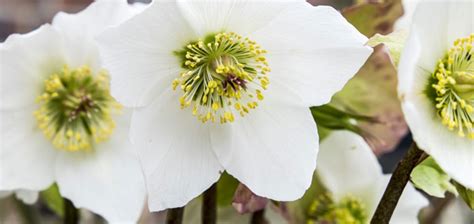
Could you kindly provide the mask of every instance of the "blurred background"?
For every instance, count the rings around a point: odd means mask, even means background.
[[[4,41],[12,33],[27,33],[37,28],[44,23],[49,23],[57,12],[62,11],[70,13],[79,12],[90,4],[93,0],[0,0],[0,42]],[[313,5],[330,5],[342,11],[344,15],[351,22],[364,34],[369,37],[376,33],[386,34],[392,31],[394,21],[402,15],[400,0],[386,1],[390,2],[397,2],[397,5],[384,5],[384,0],[307,0]],[[388,114],[387,120],[392,124],[388,127],[375,127],[369,123],[365,128],[372,129],[374,136],[383,133],[390,133],[389,138],[395,139],[389,147],[378,147],[374,149],[386,173],[391,172],[411,143],[411,138],[407,130],[397,104],[395,108],[385,108],[385,111],[378,111],[366,110],[370,114],[376,114],[383,113],[384,118]],[[0,223],[60,223],[60,219],[41,202],[32,207],[23,204],[13,197],[0,200]],[[425,212],[428,216],[439,213],[436,217],[437,221],[428,221],[427,224],[437,223],[456,224],[474,224],[474,216],[463,203],[451,198],[448,200],[432,199],[432,206]],[[381,78],[386,83],[382,87],[386,84],[394,87],[396,83],[395,71],[388,58],[382,52],[379,47],[366,65],[367,69],[363,70],[359,77],[372,76],[382,70],[388,74]],[[163,213],[151,214],[146,212],[139,223],[161,223],[165,217]],[[83,211],[82,223],[104,223],[101,218],[87,211]],[[355,6],[364,6],[367,13],[362,17],[358,15]],[[446,217],[468,217],[463,219],[440,218],[443,210]],[[148,3],[152,0],[128,0],[129,3],[137,2]],[[375,107],[380,100],[368,99]],[[362,92],[369,96],[375,96],[369,92]],[[191,205],[189,210],[197,206]],[[377,68],[372,71],[370,66]],[[344,93],[340,97],[343,101]],[[352,102],[343,102],[350,105]],[[369,4],[366,8],[364,4]]]

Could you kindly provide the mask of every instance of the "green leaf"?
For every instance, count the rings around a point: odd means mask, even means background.
[[[462,185],[456,182],[453,184],[455,185],[458,192],[461,197],[471,209],[472,210],[474,211],[474,190],[470,190],[465,187]]]
[[[217,188],[218,190],[217,198],[217,202],[219,206],[227,206],[231,205],[233,198],[235,192],[239,183],[239,181],[227,173],[225,171],[219,180]]]
[[[62,217],[64,216],[64,212],[63,207],[64,209],[64,204],[63,199],[59,192],[59,188],[58,188],[57,184],[54,184],[44,191],[41,192],[40,195],[42,199],[48,207],[49,208],[59,216]]]
[[[450,182],[451,178],[441,169],[431,157],[429,157],[415,168],[411,174],[411,179],[413,183],[417,188],[422,190],[428,194],[435,197],[444,198],[446,192],[450,192],[456,195],[458,194],[455,186]]]
[[[403,8],[400,0],[387,0],[383,1],[366,1],[344,9],[342,11],[343,16],[363,34],[370,37],[378,33],[386,34],[391,32],[393,30],[393,26],[395,22],[403,13]]]
[[[405,30],[399,30],[386,35],[377,34],[370,38],[367,44],[370,46],[374,47],[380,44],[383,44],[388,48],[390,56],[395,67],[397,67],[399,62],[400,56],[404,45],[408,35],[408,32]]]

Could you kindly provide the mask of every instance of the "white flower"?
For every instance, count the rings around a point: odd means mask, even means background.
[[[308,106],[326,104],[335,92],[341,89],[346,82],[360,68],[372,50],[364,45],[367,40],[335,10],[329,7],[313,7],[303,0],[293,1],[258,0],[254,1],[232,0],[218,1],[213,0],[177,1],[156,1],[143,12],[120,26],[109,30],[98,37],[106,68],[112,72],[112,94],[124,105],[137,107],[132,119],[131,138],[138,148],[149,192],[149,207],[153,211],[182,206],[201,193],[217,181],[224,169],[238,179],[258,195],[284,201],[293,200],[301,197],[310,184],[316,161],[318,142],[316,127]]]
[[[124,1],[97,1],[83,11],[75,15],[60,13],[53,19],[53,25],[45,25],[34,31],[23,35],[13,34],[0,47],[0,73],[1,77],[0,100],[1,141],[0,156],[0,190],[9,190],[24,189],[40,191],[57,182],[61,195],[71,200],[78,207],[83,207],[101,215],[111,222],[136,222],[141,213],[145,197],[145,187],[137,155],[128,139],[128,133],[131,116],[130,110],[124,109],[110,96],[107,72],[102,69],[97,47],[93,37],[107,27],[117,24],[133,15],[138,9],[129,5]]]
[[[16,190],[14,191],[0,191],[0,199],[10,196],[11,194],[15,194],[15,197],[23,202],[27,204],[33,204],[37,201],[38,197],[38,193],[37,191],[21,190]]]
[[[329,135],[321,144],[320,153],[318,157],[318,166],[317,173],[325,187],[330,191],[335,203],[342,209],[336,213],[338,218],[354,218],[362,223],[369,223],[370,219],[374,213],[378,203],[379,202],[390,179],[390,175],[384,175],[377,159],[366,142],[359,136],[353,133],[346,131],[336,131]],[[390,223],[397,224],[405,224],[418,223],[417,216],[420,209],[428,205],[427,199],[417,192],[413,186],[407,185],[394,212],[393,216]],[[340,212],[345,210],[350,213]],[[348,205],[352,203],[350,207],[342,205]]]
[[[429,1],[419,3],[414,16],[410,34],[401,57],[399,68],[399,83],[398,90],[406,120],[420,149],[432,156],[445,172],[458,182],[470,189],[474,189],[474,65],[473,55],[474,27],[474,3],[470,1]]]

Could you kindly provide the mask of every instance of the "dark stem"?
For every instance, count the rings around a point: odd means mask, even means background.
[[[181,208],[177,208],[169,209],[167,212],[166,223],[169,224],[181,224],[183,220],[184,211],[184,207],[179,207]]]
[[[404,189],[410,178],[410,175],[412,171],[421,160],[427,157],[423,157],[424,153],[417,147],[415,143],[413,143],[408,151],[405,155],[403,159],[399,162],[394,172],[393,173],[386,189],[371,221],[371,224],[388,224],[394,211],[396,207],[400,197]]]
[[[205,224],[215,224],[217,221],[217,184],[213,184],[210,188],[203,193],[202,215],[202,223]]]
[[[64,217],[63,222],[65,224],[78,224],[79,222],[79,210],[76,208],[75,207],[71,201],[65,198],[63,198]]]
[[[250,223],[253,224],[266,224],[268,223],[266,219],[265,218],[265,209],[263,209],[258,211],[257,211],[252,214],[251,221]]]

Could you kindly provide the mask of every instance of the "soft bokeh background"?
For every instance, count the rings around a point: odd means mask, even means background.
[[[93,0],[0,0],[0,42],[4,41],[10,34],[30,32],[42,24],[50,22],[57,12],[62,11],[73,13],[84,9]],[[374,32],[387,33],[392,30],[393,20],[401,15],[400,0],[391,0],[399,5],[387,7],[374,4],[384,0],[307,0],[315,5],[330,5],[345,12],[345,16],[363,33],[370,37]],[[33,207],[24,205],[13,197],[5,199],[0,199],[0,223],[59,223],[62,221],[40,201]],[[383,147],[375,149],[376,153],[380,156],[380,160],[385,172],[390,172],[407,149],[411,141],[410,134],[405,135],[403,117],[395,112],[390,114],[388,122],[394,122],[390,128],[380,126],[374,127],[365,125],[372,130],[374,135],[389,133],[397,136],[390,147]],[[474,223],[474,214],[470,214],[463,203],[459,202],[433,199],[433,206],[427,210],[427,215],[439,213],[447,207],[445,214],[451,214],[440,219],[436,223],[456,224]],[[350,84],[358,88],[363,85],[364,77],[373,77],[381,71],[387,72],[383,76],[377,80],[387,80],[381,85],[396,85],[396,79],[395,70],[379,48],[359,76],[363,81],[354,81]],[[146,212],[139,223],[161,223],[164,217],[164,213],[150,214]],[[82,223],[103,223],[102,218],[83,210]],[[375,5],[365,5],[363,10],[367,12],[362,18],[353,8],[345,8],[357,4],[364,4],[370,2]],[[199,209],[193,209],[198,202],[194,202],[186,211],[189,220],[200,220],[195,217],[189,218],[191,213],[199,216]],[[248,216],[244,219],[232,217],[227,223],[239,223],[243,220],[248,220]],[[236,216],[232,210],[227,209],[218,215]],[[127,0],[131,2],[141,2],[148,3],[152,0]],[[379,116],[380,111],[373,111],[369,109],[367,113],[372,112]],[[386,110],[397,111],[398,105],[394,108],[385,108]],[[361,93],[368,95],[374,95],[371,91]],[[376,105],[377,99],[368,99]],[[468,217],[457,221],[456,217]],[[397,144],[402,136],[404,136],[401,143]],[[385,111],[381,116],[386,117]],[[340,98],[345,98],[343,93]],[[430,224],[435,222],[429,220]]]

